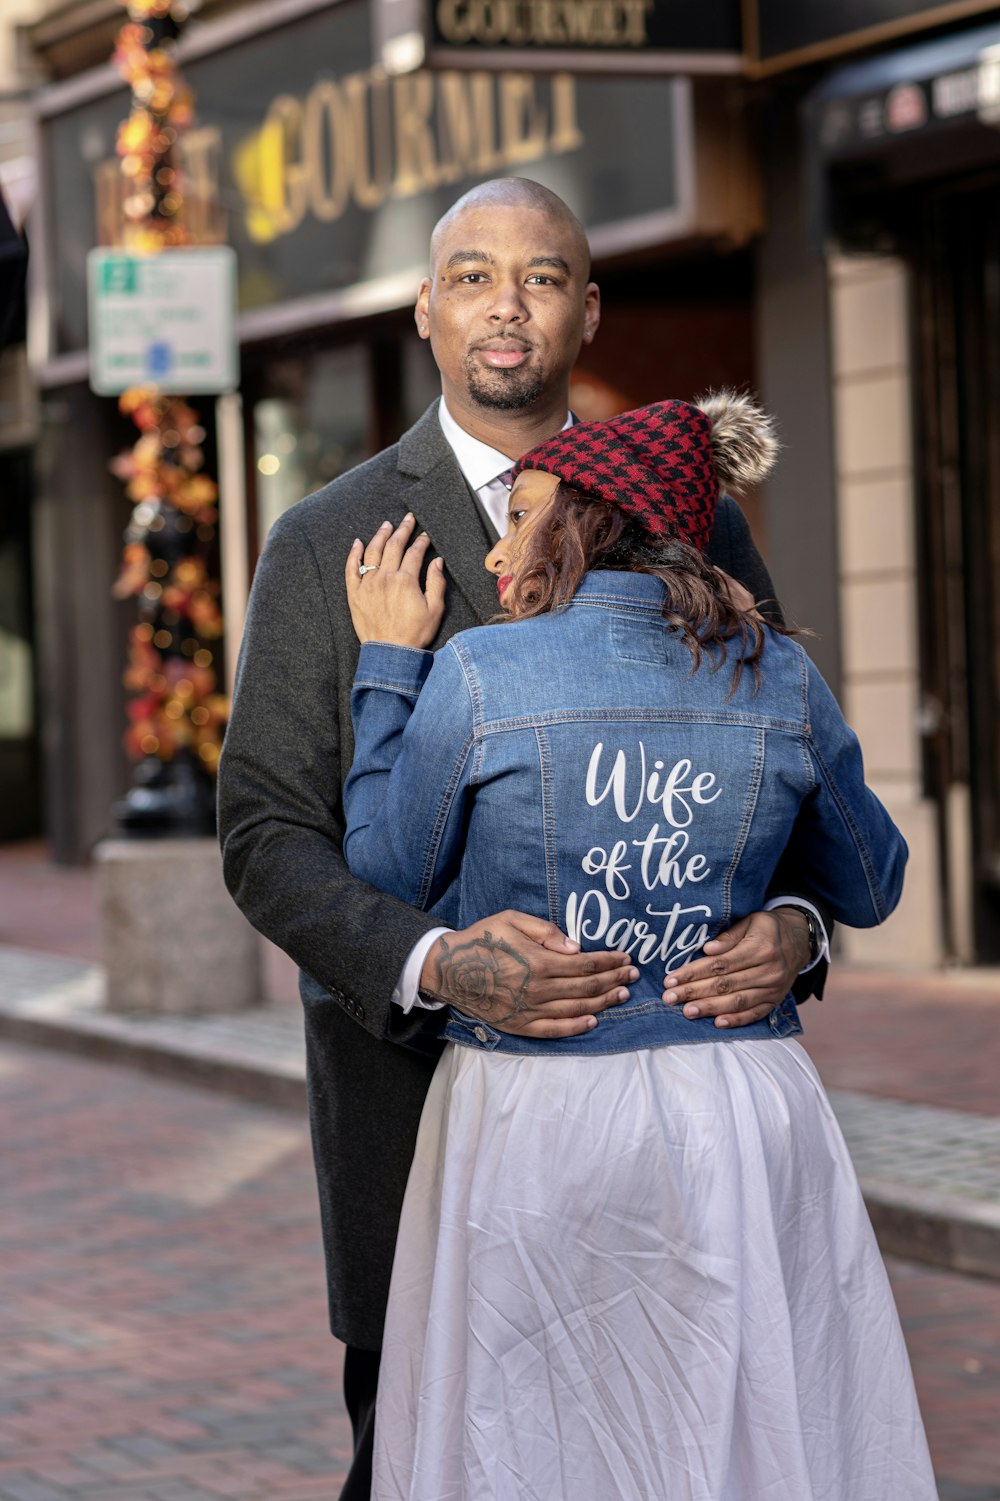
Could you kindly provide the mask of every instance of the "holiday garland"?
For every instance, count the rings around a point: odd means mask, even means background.
[[[214,647],[222,635],[220,587],[212,566],[217,520],[217,486],[202,470],[204,433],[197,415],[183,398],[162,394],[153,386],[129,389],[120,397],[120,411],[131,417],[141,434],[132,448],[113,462],[112,471],[126,483],[128,498],[134,505],[114,596],[138,600],[139,620],[132,630],[125,684],[131,695],[124,745],[133,759],[155,758],[167,762],[188,751],[207,772],[216,770],[228,709],[227,700],[218,690]],[[129,188],[125,203],[124,248],[145,254],[190,244],[183,216],[183,188],[177,150],[179,135],[192,121],[192,98],[179,75],[173,50],[186,12],[176,0],[126,0],[129,18],[118,34],[115,60],[133,92],[131,113],[118,130],[117,149]]]
[[[181,215],[183,203],[175,150],[179,134],[191,124],[193,116],[192,96],[180,78],[173,50],[186,13],[176,0],[124,0],[130,17],[118,34],[114,60],[132,90],[132,113],[118,129],[117,151],[131,190],[125,204],[125,247],[152,252],[189,243]]]

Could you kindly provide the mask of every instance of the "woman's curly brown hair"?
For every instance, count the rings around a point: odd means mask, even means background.
[[[729,660],[729,646],[736,642],[738,649],[732,658],[733,681],[729,694],[735,693],[746,667],[752,668],[758,688],[761,680],[760,661],[766,638],[764,624],[784,635],[799,634],[783,624],[775,601],[763,601],[758,608],[742,609],[732,600],[725,575],[693,548],[677,539],[655,540],[612,503],[583,495],[561,481],[549,506],[530,530],[515,578],[505,595],[503,619],[513,621],[539,616],[569,604],[588,570],[597,569],[646,573],[661,579],[666,589],[662,615],[668,627],[679,632],[693,656],[692,673],[698,669],[706,648],[714,657],[713,672]]]

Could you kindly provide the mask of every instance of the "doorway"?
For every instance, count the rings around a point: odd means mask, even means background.
[[[932,192],[924,199],[918,260],[918,330],[921,360],[922,501],[920,535],[924,589],[920,610],[925,712],[925,776],[939,810],[952,953],[962,951],[961,921],[967,920],[974,959],[980,964],[1000,963],[1000,173]],[[968,850],[968,870],[957,869],[954,851]]]
[[[30,534],[31,502],[33,486],[32,455],[28,449],[0,451],[0,594],[0,785],[4,790],[0,803],[0,843],[37,836],[41,828],[41,808],[36,679],[36,659],[33,624],[32,577]]]

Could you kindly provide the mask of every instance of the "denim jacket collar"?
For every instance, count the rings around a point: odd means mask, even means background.
[[[666,587],[659,578],[652,574],[614,570],[593,570],[584,576],[571,603],[607,607],[622,607],[632,610],[638,609],[654,614],[661,614]]]

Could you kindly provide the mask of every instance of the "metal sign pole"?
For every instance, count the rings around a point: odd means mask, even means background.
[[[238,391],[219,396],[215,402],[220,522],[221,572],[224,601],[224,638],[227,693],[231,696],[234,688],[236,667],[249,594],[250,575],[246,520],[246,489],[242,400]]]

